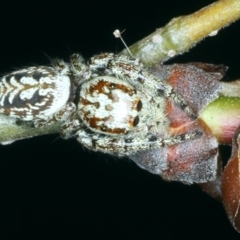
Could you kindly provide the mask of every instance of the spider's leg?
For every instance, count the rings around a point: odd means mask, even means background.
[[[105,70],[105,69],[107,66],[110,60],[114,59],[114,54],[112,53],[103,53],[95,56],[91,57],[88,64],[90,69],[91,70],[96,72],[97,71]]]
[[[129,58],[125,57],[123,59],[121,58],[109,62],[108,67],[110,72],[120,78],[122,78],[128,80],[133,86],[141,84],[149,87],[153,89],[157,92],[159,91],[163,91],[166,98],[170,98],[171,99],[180,106],[183,110],[187,112],[190,117],[195,118],[196,118],[196,114],[194,112],[187,104],[183,97],[176,93],[174,89],[168,84],[163,80],[158,78],[152,74],[145,71],[144,71],[141,63],[140,61],[138,65],[138,61],[133,62],[133,60]]]
[[[70,71],[69,64],[65,63],[63,60],[57,59],[53,59],[52,61],[52,65],[56,72],[57,71],[59,74],[64,75],[70,75]]]
[[[76,134],[79,129],[83,128],[83,125],[81,121],[77,115],[76,117],[76,112],[75,112],[66,120],[68,121],[63,122],[63,124],[61,126],[61,137],[65,139],[70,139],[68,138],[76,137]]]
[[[176,92],[171,85],[167,84],[164,80],[162,80],[147,72],[143,72],[141,73],[140,74],[140,80],[142,79],[143,82],[159,90],[163,90],[164,92],[165,97],[171,99],[177,104],[191,117],[195,119],[197,117],[193,110],[189,107],[183,97],[181,96],[177,93]]]
[[[101,134],[92,133],[83,129],[82,129],[77,132],[77,138],[80,143],[91,150],[104,152],[110,154],[121,156],[128,156],[134,154],[138,152],[152,149],[156,149],[160,147],[164,147],[182,143],[183,142],[194,139],[198,137],[200,133],[196,132],[188,133],[176,136],[174,136],[164,139],[155,137],[157,136],[148,135],[131,138],[117,138]]]
[[[79,54],[76,53],[71,55],[70,60],[71,69],[73,73],[73,74],[78,80],[78,85],[84,81],[87,80],[89,80],[92,76],[91,72],[89,68],[85,62],[83,58],[80,54]]]

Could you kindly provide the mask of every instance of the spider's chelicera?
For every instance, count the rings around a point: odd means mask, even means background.
[[[81,55],[75,54],[71,55],[70,65],[60,60],[53,61],[53,67],[32,67],[13,72],[1,78],[0,85],[0,112],[20,120],[33,122],[36,128],[57,121],[62,121],[62,138],[76,137],[80,143],[91,150],[100,151],[121,156],[133,154],[142,151],[177,144],[198,137],[196,132],[172,136],[167,129],[169,125],[166,109],[167,100],[172,100],[188,113],[191,118],[195,116],[183,98],[176,93],[172,87],[163,80],[149,73],[138,59],[130,57],[114,55],[113,53],[105,53],[92,57],[86,65]]]

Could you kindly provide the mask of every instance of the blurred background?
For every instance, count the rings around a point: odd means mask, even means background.
[[[121,239],[192,239],[195,235],[199,238],[220,236],[224,239],[239,239],[239,235],[230,224],[221,204],[208,196],[196,185],[188,186],[179,183],[165,182],[158,176],[149,173],[141,169],[128,159],[120,159],[99,153],[94,153],[84,148],[75,140],[63,140],[57,135],[49,135],[15,142],[7,146],[0,146],[0,240],[37,239],[98,239],[102,238]],[[120,52],[124,47],[120,40],[115,38],[112,33],[115,29],[126,30],[123,35],[125,42],[130,45],[150,34],[157,28],[162,27],[174,17],[190,14],[213,2],[209,0],[196,1],[188,0],[174,0],[163,3],[149,0],[143,4],[136,1],[70,1],[41,1],[29,2],[17,1],[1,4],[0,25],[1,32],[0,41],[0,70],[1,76],[14,70],[33,65],[50,65],[50,59],[58,57],[67,61],[72,53],[79,52],[87,59],[93,55],[103,52]],[[220,31],[217,36],[205,39],[188,53],[173,59],[166,63],[205,62],[230,66],[225,80],[233,80],[240,77],[239,61],[240,21]],[[229,150],[225,148],[221,151],[228,156]]]

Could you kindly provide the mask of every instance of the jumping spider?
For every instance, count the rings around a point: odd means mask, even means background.
[[[118,56],[111,53],[104,53],[91,58],[88,64],[85,64],[81,56],[77,54],[71,55],[70,65],[60,60],[53,61],[53,67],[46,67],[42,66],[26,68],[9,74],[3,77],[0,82],[0,112],[24,122],[32,122],[34,127],[40,127],[60,120],[63,138],[75,137],[87,148],[121,156],[126,155],[131,155],[140,151],[178,144],[187,140],[196,138],[198,134],[195,132],[172,136],[168,131],[169,122],[166,112],[166,102],[170,99],[187,112],[189,116],[194,117],[194,114],[182,97],[177,94],[169,84],[146,71],[143,65],[139,60],[132,57]]]
[[[169,123],[166,113],[166,101],[170,99],[177,104],[192,117],[195,117],[192,111],[187,105],[182,97],[177,94],[170,85],[146,71],[142,63],[137,59],[130,57],[113,55],[113,53],[105,53],[92,57],[86,65],[81,56],[77,54],[71,55],[71,69],[75,78],[79,79],[81,83],[77,94],[76,111],[62,126],[62,134],[63,138],[76,137],[81,144],[90,149],[120,156],[131,155],[140,151],[178,144],[182,142],[196,138],[198,134],[196,132],[179,135],[171,136],[167,130]]]

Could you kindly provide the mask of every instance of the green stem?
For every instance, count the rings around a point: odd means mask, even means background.
[[[166,26],[158,29],[155,32],[131,46],[130,50],[135,57],[141,59],[145,65],[150,66],[165,61],[170,58],[187,51],[194,46],[205,37],[213,35],[219,30],[240,18],[240,0],[221,0],[223,1],[218,1],[190,15],[180,17],[172,19]],[[129,54],[125,49],[122,54]]]
[[[222,82],[223,88],[220,94],[220,97],[208,105],[203,111],[200,116],[200,117],[207,125],[218,140],[220,144],[232,144],[232,139],[237,129],[240,125],[240,80],[228,83]]]

